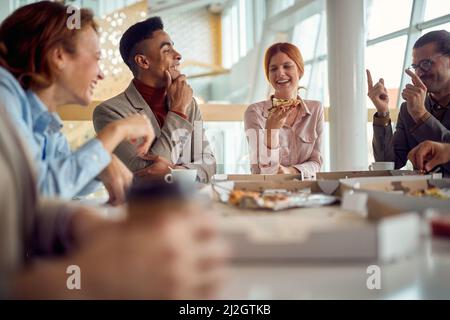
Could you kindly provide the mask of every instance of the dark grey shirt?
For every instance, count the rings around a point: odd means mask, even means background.
[[[374,131],[373,140],[373,146],[374,156],[376,161],[390,161],[395,162],[395,168],[400,169],[406,165],[408,153],[419,144],[427,140],[446,143],[450,143],[450,115],[449,106],[441,107],[431,99],[428,95],[425,101],[425,106],[427,110],[431,115],[427,120],[422,123],[417,124],[408,112],[406,102],[402,104],[398,118],[395,133],[393,133],[392,127],[390,119],[377,117],[375,113],[373,127]],[[450,163],[441,166],[444,177],[450,177]]]

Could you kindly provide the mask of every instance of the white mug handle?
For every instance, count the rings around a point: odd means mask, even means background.
[[[173,182],[173,176],[170,172],[169,174],[166,174],[164,178],[164,179],[167,183],[172,184]]]

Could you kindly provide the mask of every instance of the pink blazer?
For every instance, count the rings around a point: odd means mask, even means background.
[[[284,166],[292,166],[298,169],[306,178],[314,178],[317,171],[319,171],[322,165],[321,148],[324,117],[324,109],[319,101],[314,101],[304,100],[305,105],[302,105],[301,109],[292,127],[286,125],[280,129],[279,137],[280,145],[278,149],[269,150],[264,143],[265,124],[272,104],[271,100],[267,100],[250,105],[245,112],[244,121],[247,138],[249,143],[251,168],[252,173],[259,174],[276,174],[280,164]]]

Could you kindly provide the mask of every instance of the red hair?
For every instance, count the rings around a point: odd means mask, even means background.
[[[81,29],[69,28],[66,23],[73,12],[69,7],[57,2],[43,1],[20,7],[6,18],[0,26],[0,66],[6,69],[14,75],[24,89],[41,89],[49,87],[55,81],[50,61],[50,51],[59,45],[68,53],[75,54],[77,36],[81,30],[87,27],[91,27],[97,32],[97,26],[92,12],[86,8],[79,11]]]
[[[298,69],[300,74],[300,79],[304,73],[304,61],[299,49],[294,45],[290,43],[277,43],[274,44],[266,50],[264,61],[265,73],[268,80],[269,80],[269,71],[270,61],[273,56],[280,52],[285,53],[296,65]]]

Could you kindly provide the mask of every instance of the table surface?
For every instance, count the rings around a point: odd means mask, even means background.
[[[285,262],[233,264],[229,278],[220,296],[223,299],[450,299],[450,241],[424,238],[416,255],[392,263],[380,265],[381,283],[381,288],[371,290],[367,289],[367,281],[370,276],[367,272],[368,263],[330,263]]]
[[[450,299],[450,240],[446,239],[433,238],[425,232],[421,237],[420,246],[415,254],[388,263],[378,264],[380,271],[381,289],[369,290],[366,283],[373,272],[368,273],[368,267],[378,262],[337,262],[287,261],[236,262],[232,264],[230,276],[221,294],[221,299]],[[254,211],[235,209],[220,203],[214,203],[213,210],[223,216],[224,214],[233,215],[240,211],[244,215],[255,214]],[[323,217],[326,213],[327,208],[311,208],[309,209],[295,209],[284,211],[283,214],[290,215],[316,214]],[[423,230],[427,230],[424,220]]]
[[[377,263],[359,262],[320,262],[296,261],[283,261],[233,262],[225,285],[219,296],[220,299],[363,299],[450,299],[450,239],[433,238],[427,235],[423,235],[420,242],[420,247],[414,255],[388,263],[380,264],[381,288],[370,290],[367,286],[368,279],[371,275],[366,271],[369,266]],[[120,210],[116,209],[103,207],[103,212],[107,215],[120,215]],[[104,199],[89,199],[83,203],[97,206],[104,202]],[[214,204],[213,208],[220,206],[223,214],[223,205]]]

